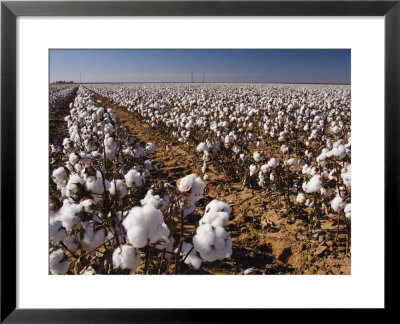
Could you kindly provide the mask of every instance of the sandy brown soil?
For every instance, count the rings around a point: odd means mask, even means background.
[[[189,231],[194,230],[196,224],[203,214],[205,205],[213,199],[219,199],[229,204],[232,208],[232,215],[227,229],[231,235],[233,243],[233,253],[230,260],[219,261],[211,263],[204,263],[200,271],[185,270],[186,273],[219,274],[242,274],[246,268],[255,268],[255,273],[262,274],[351,274],[351,262],[350,253],[346,253],[346,233],[344,224],[340,222],[338,231],[336,216],[328,215],[320,219],[320,229],[310,228],[307,222],[302,217],[287,218],[283,217],[283,213],[279,208],[277,197],[269,197],[261,190],[252,189],[234,181],[210,165],[208,172],[210,180],[206,181],[206,187],[204,196],[198,203],[194,214],[188,218]],[[140,122],[140,118],[122,108],[117,106],[95,93],[95,100],[101,100],[103,107],[112,107],[117,117],[119,123],[128,128],[131,135],[143,145],[151,141],[156,147],[156,153],[155,157],[157,170],[152,173],[153,178],[158,177],[174,183],[183,176],[192,173],[201,174],[201,160],[192,147],[190,149],[184,144],[171,144],[170,140],[145,124]]]

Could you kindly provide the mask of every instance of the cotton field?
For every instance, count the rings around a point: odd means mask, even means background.
[[[351,86],[339,85],[188,83],[119,83],[115,84],[90,84],[50,88],[50,143],[49,154],[50,168],[49,273],[54,274],[284,274],[350,274],[351,230]]]

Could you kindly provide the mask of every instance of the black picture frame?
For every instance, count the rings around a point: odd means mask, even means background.
[[[260,1],[103,1],[99,2],[95,1],[1,1],[1,242],[1,322],[10,323],[59,323],[160,322],[221,322],[233,320],[244,311],[252,311],[251,318],[256,318],[262,310],[234,310],[222,309],[214,310],[211,317],[209,310],[165,309],[23,309],[16,308],[16,189],[16,60],[16,17],[21,16],[384,16],[385,24],[385,176],[385,309],[393,309],[396,305],[395,298],[391,298],[399,282],[394,263],[398,255],[398,243],[393,239],[399,237],[400,219],[399,170],[400,86],[400,1],[275,1]]]

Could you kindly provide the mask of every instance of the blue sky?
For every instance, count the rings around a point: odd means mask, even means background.
[[[346,49],[324,50],[304,50],[300,49],[292,50],[262,50],[256,49],[210,50],[205,50],[50,50],[50,82],[61,80],[79,82],[81,73],[83,82],[190,82],[192,70],[194,82],[203,82],[203,73],[206,82],[278,82],[287,83],[351,83],[351,51]]]

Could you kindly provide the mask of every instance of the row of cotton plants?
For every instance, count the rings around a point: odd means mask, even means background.
[[[193,213],[204,192],[204,182],[193,173],[177,181],[176,185],[164,182],[152,176],[155,148],[152,143],[147,143],[144,148],[130,136],[125,128],[120,126],[111,108],[105,108],[95,101],[92,93],[84,87],[80,86],[75,99],[70,105],[70,113],[65,119],[68,129],[69,136],[63,139],[62,147],[52,147],[50,168],[52,181],[50,188],[50,274],[108,274],[133,273],[140,268],[140,273],[183,273],[182,263],[198,271],[203,262],[210,262],[230,257],[232,253],[232,241],[225,229],[231,210],[225,203],[215,200],[206,206],[206,211],[199,223],[195,234],[191,236],[186,233],[187,216]]]
[[[159,132],[167,133],[173,142],[186,144],[188,150],[196,150],[202,160],[201,171],[205,180],[209,179],[208,164],[211,163],[220,170],[254,188],[264,190],[269,195],[280,198],[285,215],[294,216],[306,214],[310,222],[318,226],[320,218],[330,213],[337,213],[339,223],[344,221],[350,234],[349,220],[351,215],[351,128],[350,86],[252,84],[103,84],[91,85],[92,89],[117,104],[124,107]]]
[[[76,90],[77,86],[75,85],[51,85],[49,88],[49,102],[50,110],[52,110],[56,104],[62,101],[68,97]]]

